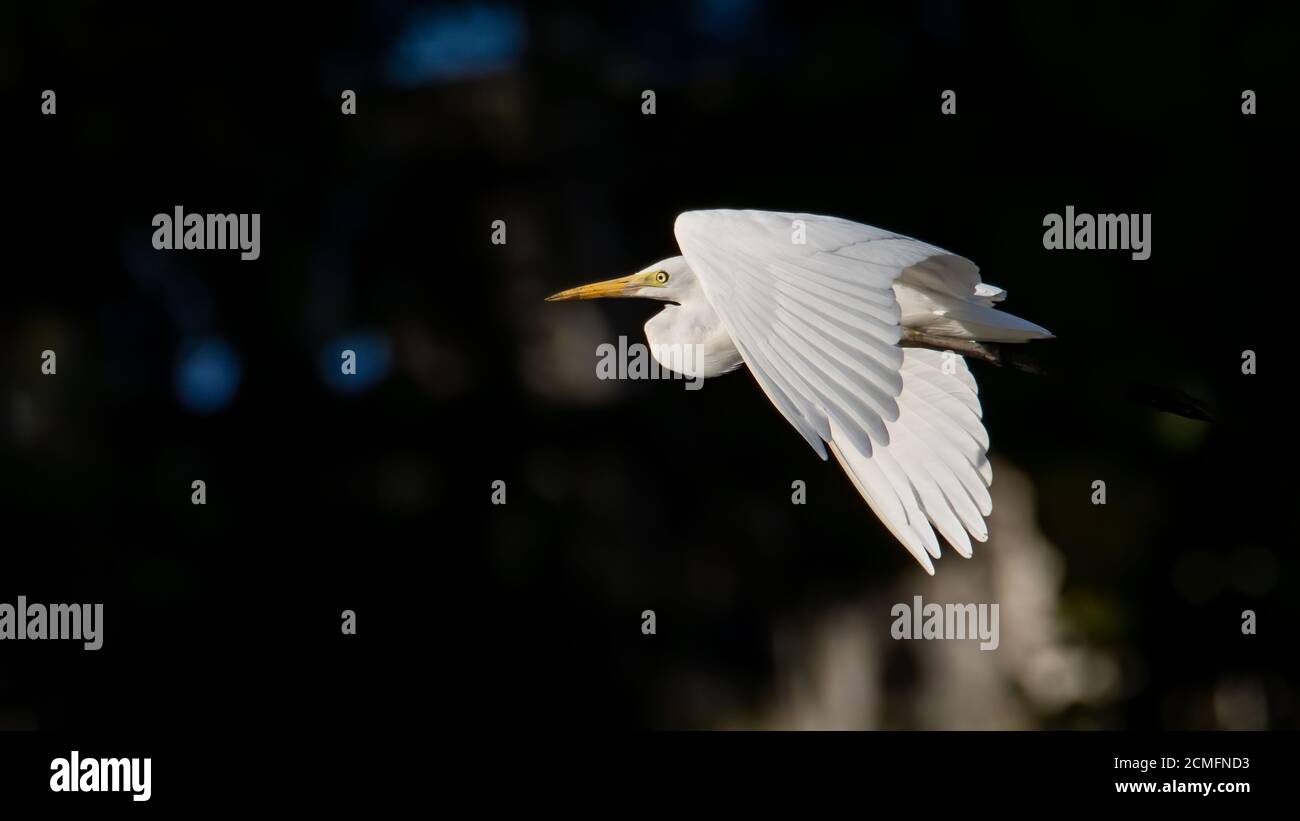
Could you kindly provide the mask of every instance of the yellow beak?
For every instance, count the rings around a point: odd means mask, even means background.
[[[646,285],[647,274],[639,273],[606,281],[583,285],[562,291],[547,297],[545,301],[585,300],[592,299],[618,297],[630,297],[637,290]]]

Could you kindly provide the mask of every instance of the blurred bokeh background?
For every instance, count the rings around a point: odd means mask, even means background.
[[[1295,728],[1295,436],[1286,433],[1292,309],[1295,10],[1176,5],[921,2],[894,6],[685,0],[665,3],[380,3],[292,9],[37,3],[0,6],[0,91],[4,116],[4,273],[0,304],[0,601],[105,601],[105,649],[95,654],[48,642],[0,644],[0,727],[13,728],[340,726],[595,726],[609,728]],[[543,304],[559,288],[630,272],[677,251],[670,228],[678,211],[715,206],[831,213],[918,237],[971,258],[1010,295],[1006,308],[1055,331],[1054,353],[1075,373],[1177,386],[1218,403],[1223,420],[1208,426],[1116,401],[1085,380],[1052,382],[974,365],[995,455],[991,539],[968,561],[947,554],[929,579],[893,541],[835,465],[820,462],[741,371],[689,393],[677,382],[598,381],[595,348],[622,335],[638,341],[652,304]],[[928,602],[999,602],[1002,646],[889,640],[890,606],[919,594]],[[261,212],[262,256],[152,250],[150,218],[179,204],[193,212]],[[1042,218],[1069,205],[1081,211],[1153,213],[1153,256],[1043,250]],[[341,349],[359,353],[357,378],[335,374]],[[342,609],[358,611],[358,636],[339,635]],[[189,505],[191,480],[207,481],[208,505]],[[42,350],[58,352],[58,375],[40,375]],[[57,91],[57,115],[40,116],[40,92]],[[1245,88],[1258,92],[1259,115],[1239,113]],[[957,115],[939,114],[943,90],[957,91]],[[507,505],[489,504],[492,481],[507,482]],[[642,610],[657,611],[657,635],[641,635]],[[357,92],[357,115],[340,114],[342,90]],[[808,504],[790,504],[792,481],[807,482]],[[1241,374],[1245,349],[1259,354],[1259,374]],[[1245,609],[1258,613],[1258,635],[1241,635]],[[1107,505],[1091,504],[1093,481],[1107,482]],[[507,244],[491,244],[492,221],[506,221]],[[656,92],[656,114],[642,115],[642,91]]]

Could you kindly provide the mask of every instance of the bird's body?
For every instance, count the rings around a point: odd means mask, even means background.
[[[665,368],[696,370],[687,377],[711,378],[747,364],[766,395],[825,460],[828,447],[873,510],[929,573],[940,553],[936,530],[963,556],[971,555],[970,538],[987,539],[984,517],[990,514],[988,442],[974,380],[960,355],[899,344],[905,330],[939,340],[1011,343],[1052,337],[1046,329],[995,308],[1006,292],[980,281],[977,267],[968,260],[913,239],[838,218],[762,211],[696,211],[680,214],[674,227],[683,255],[666,259],[628,277],[564,291],[551,300],[633,295],[671,303],[644,325],[652,354]]]
[[[1049,332],[1020,318],[992,308],[992,304],[1005,295],[1002,289],[980,283],[984,297],[972,293],[969,297],[934,291],[922,283],[910,282],[900,277],[893,285],[894,297],[900,307],[900,327],[930,336],[991,342],[1018,342],[1051,337]],[[744,360],[721,319],[701,289],[683,304],[669,304],[643,326],[652,351],[662,366],[670,370],[691,365],[693,360],[662,355],[676,348],[686,347],[702,349],[704,367],[700,373],[685,373],[690,377],[710,378],[727,373],[744,364]],[[653,267],[690,270],[683,256],[660,261]]]

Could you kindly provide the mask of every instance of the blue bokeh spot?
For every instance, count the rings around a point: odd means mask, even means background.
[[[242,368],[239,357],[231,345],[218,338],[208,338],[186,344],[178,357],[175,374],[175,383],[177,398],[184,407],[195,413],[210,414],[224,409],[232,402],[238,390],[242,374]]]
[[[422,13],[409,22],[390,51],[386,63],[386,75],[390,82],[403,87],[476,78],[509,70],[518,63],[525,40],[525,27],[521,12],[517,8],[489,5],[473,5],[465,8],[444,8]]]

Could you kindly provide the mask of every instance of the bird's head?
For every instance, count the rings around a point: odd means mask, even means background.
[[[660,301],[680,303],[699,286],[684,257],[676,256],[659,261],[634,274],[618,278],[571,288],[547,297],[545,301],[581,300],[603,298],[646,298]]]

